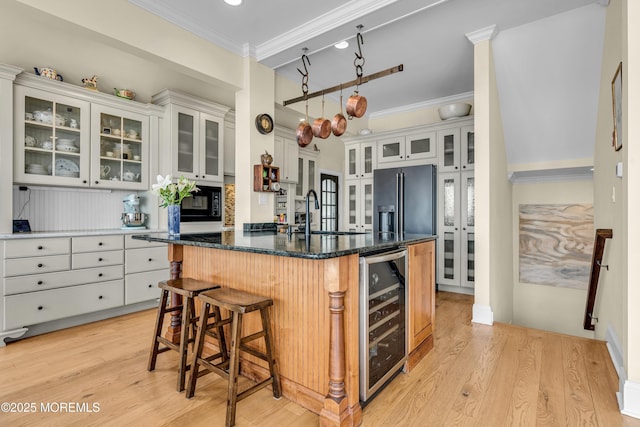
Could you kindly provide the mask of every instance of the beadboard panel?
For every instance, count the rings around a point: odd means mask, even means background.
[[[122,224],[120,218],[123,208],[122,199],[132,191],[97,190],[74,188],[47,187],[29,186],[27,191],[20,191],[18,186],[13,186],[13,219],[28,219],[32,230],[33,231],[57,231],[113,229],[120,228]]]

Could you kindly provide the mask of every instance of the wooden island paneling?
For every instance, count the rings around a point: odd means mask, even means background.
[[[411,354],[405,366],[409,370],[432,348],[434,289],[435,276],[433,268],[434,240],[428,236],[416,237],[412,240],[378,241],[370,236],[333,242],[333,252],[326,252],[326,242],[317,237],[309,243],[273,241],[274,249],[269,251],[267,238],[250,238],[237,234],[216,237],[214,243],[208,244],[201,239],[175,241],[146,235],[143,240],[159,240],[168,242],[173,277],[183,276],[203,280],[269,297],[274,301],[271,317],[275,353],[285,397],[320,415],[320,426],[356,426],[362,423],[362,411],[359,400],[359,318],[359,255],[369,249],[386,249],[405,245],[409,250],[409,276],[408,335]],[[267,363],[248,354],[242,354],[241,373],[256,380],[268,377]],[[260,330],[260,317],[255,313],[247,315],[243,324],[243,334],[250,334]],[[174,337],[180,326],[173,323],[167,336]],[[216,351],[211,341],[209,351]],[[263,346],[259,339],[253,345]]]

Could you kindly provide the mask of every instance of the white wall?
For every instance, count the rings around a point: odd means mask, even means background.
[[[537,183],[519,183],[513,185],[513,225],[512,229],[513,241],[513,281],[514,285],[513,298],[513,323],[518,325],[584,337],[593,338],[595,333],[583,330],[583,323],[587,294],[587,289],[574,289],[519,282],[519,209],[520,204],[538,204],[593,203],[593,181],[585,179],[576,181],[549,182]],[[603,268],[602,275],[608,274]]]

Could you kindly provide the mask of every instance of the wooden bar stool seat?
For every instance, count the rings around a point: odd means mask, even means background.
[[[186,394],[187,399],[193,397],[198,377],[210,372],[215,372],[228,380],[228,393],[226,419],[226,426],[233,426],[235,422],[236,403],[260,389],[272,383],[273,398],[279,399],[281,395],[280,380],[274,356],[268,308],[273,305],[272,299],[229,288],[220,288],[200,293],[197,298],[202,302],[201,315],[198,324],[195,348]],[[270,375],[268,378],[255,384],[243,392],[238,393],[239,355],[241,350],[268,362]],[[261,313],[262,330],[242,338],[242,325],[243,315],[257,310]],[[209,335],[219,339],[220,352],[206,358],[202,357],[205,335]],[[264,338],[266,352],[263,353],[245,344],[259,338]],[[223,338],[222,326],[231,323],[229,355]],[[224,320],[220,316],[220,307],[230,311],[230,316]],[[207,372],[198,373],[201,365]],[[210,317],[215,319],[215,323],[207,323]],[[218,364],[212,363],[217,359],[222,359]]]
[[[148,365],[148,371],[154,371],[158,354],[171,350],[177,351],[180,355],[178,374],[177,390],[181,393],[185,388],[186,373],[189,367],[187,363],[187,357],[188,343],[195,343],[195,328],[198,318],[195,314],[194,298],[201,292],[218,288],[220,286],[209,282],[186,278],[181,278],[172,280],[162,281],[157,286],[162,289]],[[165,314],[182,309],[182,320],[179,345],[161,335]],[[181,295],[183,304],[167,308],[168,297],[170,292]]]

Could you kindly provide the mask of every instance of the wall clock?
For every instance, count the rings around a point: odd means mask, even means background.
[[[256,118],[255,124],[257,129],[260,133],[264,135],[268,134],[273,131],[274,124],[271,116],[267,114],[259,114]]]

